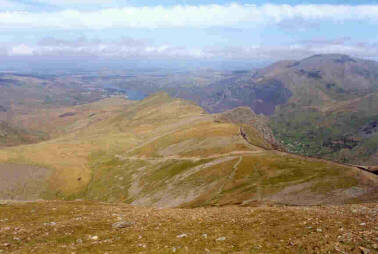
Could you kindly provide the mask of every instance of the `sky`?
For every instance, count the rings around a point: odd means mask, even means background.
[[[378,1],[372,0],[273,0],[269,1],[259,0],[237,0],[233,1],[219,0],[181,0],[177,1],[163,0],[0,0],[0,56],[15,57],[25,56],[30,57],[85,57],[92,56],[123,59],[207,59],[262,61],[274,61],[286,59],[298,59],[317,54],[335,53],[370,59],[378,59]]]

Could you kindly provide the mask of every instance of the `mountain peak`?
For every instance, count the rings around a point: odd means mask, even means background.
[[[303,62],[314,61],[316,62],[321,61],[332,61],[335,63],[344,64],[342,63],[353,62],[357,62],[357,59],[355,59],[349,56],[350,55],[340,54],[317,54],[310,57],[304,59],[299,62]]]

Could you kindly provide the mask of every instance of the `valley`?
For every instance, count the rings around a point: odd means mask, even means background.
[[[233,254],[378,254],[378,0],[113,0],[0,0],[0,254]]]
[[[192,101],[210,113],[219,113],[239,107],[249,107],[269,126],[281,148],[293,153],[351,164],[363,164],[367,166],[377,165],[377,130],[376,126],[378,117],[377,106],[378,63],[374,61],[364,60],[336,54],[328,55],[317,55],[297,61],[281,61],[264,68],[241,71],[218,71],[210,70],[158,72],[151,71],[147,72],[129,71],[123,72],[107,72],[57,75],[51,74],[44,76],[40,74],[35,76],[3,73],[0,83],[4,92],[1,96],[0,120],[11,126],[21,128],[21,133],[8,142],[13,145],[22,143],[16,139],[29,140],[29,143],[45,140],[48,134],[36,126],[32,128],[34,132],[29,133],[28,123],[21,123],[20,115],[30,119],[30,108],[42,110],[52,108],[85,104],[111,96],[124,96],[132,100],[140,100],[155,93],[163,91],[174,97]]]
[[[174,73],[158,76],[154,74],[116,75],[103,73],[96,76],[76,75],[36,76],[2,73],[0,103],[0,253],[126,253],[315,253],[373,253],[378,250],[376,223],[378,195],[376,124],[378,111],[376,62],[367,62],[338,55],[325,55],[294,62],[280,62],[260,70],[233,72],[196,72]]]

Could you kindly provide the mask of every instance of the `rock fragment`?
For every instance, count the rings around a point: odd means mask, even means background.
[[[370,249],[365,248],[361,246],[358,248],[360,249],[362,254],[368,254],[372,253],[370,250]]]
[[[123,228],[130,227],[136,224],[135,223],[135,222],[124,221],[121,221],[117,222],[113,224],[112,223],[112,228],[117,229]]]
[[[225,241],[226,239],[227,238],[223,236],[218,238],[217,237],[216,241]]]

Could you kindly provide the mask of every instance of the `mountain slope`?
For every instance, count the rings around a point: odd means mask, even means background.
[[[276,106],[281,104],[285,104],[293,93],[279,80],[272,80],[257,82],[252,79],[253,73],[249,72],[244,73],[236,73],[231,77],[221,80],[202,88],[181,88],[171,93],[173,96],[194,101],[209,112],[214,113],[221,112],[242,106],[249,106],[255,113],[269,115],[273,113]]]
[[[354,164],[362,163],[370,165],[377,165],[378,161],[377,153],[378,149],[377,130],[375,126],[378,119],[378,62],[356,59],[341,55],[319,55],[289,64],[276,73],[268,70],[257,75],[257,79],[272,78],[281,80],[294,93],[287,104],[277,107],[271,119],[271,126],[278,139],[282,140],[286,147],[290,151],[313,156],[319,156],[326,158]]]
[[[293,204],[319,204],[352,202],[377,199],[377,176],[357,169],[329,162],[291,155],[272,150],[274,143],[264,137],[269,137],[269,131],[264,122],[258,123],[258,117],[241,109],[221,115],[211,115],[191,102],[170,98],[167,94],[161,93],[149,97],[140,102],[120,104],[116,98],[101,102],[105,111],[114,99],[118,109],[110,112],[97,121],[90,121],[82,128],[74,129],[51,140],[37,144],[9,148],[0,150],[0,161],[7,164],[1,170],[12,170],[11,165],[32,165],[45,170],[47,187],[41,185],[39,197],[50,199],[73,199],[77,198],[108,201],[121,201],[137,205],[165,207],[180,206],[198,206],[269,202]],[[1,193],[2,198],[10,197],[11,189]],[[239,116],[250,116],[246,122]],[[15,187],[14,192],[19,193],[19,189]]]
[[[175,96],[193,100],[210,112],[222,112],[236,107],[249,106],[255,113],[268,115],[270,119],[270,126],[273,130],[276,137],[288,151],[306,155],[315,156],[353,164],[364,163],[371,165],[378,165],[378,145],[377,134],[378,108],[378,62],[352,58],[345,55],[329,54],[331,55],[317,55],[298,61],[282,61],[255,72],[238,73],[205,87],[196,89],[182,89],[176,92]]]
[[[19,128],[17,128],[4,121],[0,121],[0,147],[11,146],[30,143],[34,143],[48,139],[47,138],[47,136],[43,133],[39,131],[30,131],[25,129]]]

